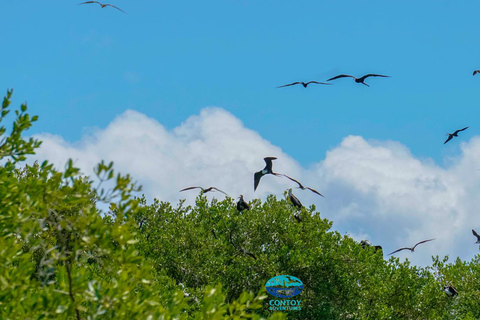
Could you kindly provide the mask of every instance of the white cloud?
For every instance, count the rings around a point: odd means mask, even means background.
[[[243,194],[247,200],[273,193],[281,197],[285,189],[295,185],[287,180],[269,175],[262,178],[259,188],[253,193],[253,173],[264,167],[263,156],[275,156],[279,159],[274,162],[274,170],[294,177],[324,194],[327,198],[322,198],[310,192],[293,189],[304,205],[315,203],[322,216],[334,221],[334,229],[354,235],[355,240],[367,237],[376,245],[382,245],[385,255],[399,247],[410,246],[423,239],[438,238],[435,241],[419,246],[413,254],[407,251],[397,254],[419,264],[429,264],[431,255],[448,255],[468,260],[479,251],[470,229],[480,227],[480,219],[476,219],[477,211],[476,198],[480,189],[480,145],[480,138],[476,137],[467,143],[462,143],[461,153],[457,158],[449,159],[449,168],[438,167],[432,160],[420,160],[414,157],[405,146],[393,141],[368,141],[358,136],[348,136],[337,146],[310,168],[303,168],[293,159],[255,132],[245,127],[236,117],[220,108],[204,108],[200,115],[192,116],[174,130],[168,131],[157,121],[135,111],[127,111],[112,121],[107,128],[98,131],[73,144],[65,142],[61,137],[45,134],[37,136],[44,142],[36,157],[40,160],[48,159],[60,168],[71,157],[84,173],[91,174],[94,166],[102,159],[106,161],[115,160],[115,169],[131,174],[143,187],[143,191],[149,199],[154,197],[175,203],[181,198],[194,199],[198,193],[194,191],[179,193],[180,189],[190,186],[216,186],[234,197]],[[211,196],[223,198],[219,193]]]

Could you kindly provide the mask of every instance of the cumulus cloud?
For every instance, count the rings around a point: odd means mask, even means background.
[[[253,192],[253,173],[264,167],[263,157],[275,155],[274,170],[296,178],[326,195],[325,200],[307,191],[294,189],[297,196],[306,205],[314,203],[323,216],[334,221],[334,229],[352,235],[357,241],[367,238],[375,245],[383,245],[385,256],[399,247],[410,246],[424,239],[437,238],[432,242],[417,247],[416,253],[404,252],[397,254],[402,258],[408,257],[413,263],[424,265],[429,263],[431,255],[449,255],[453,258],[469,259],[479,251],[471,232],[472,227],[480,228],[480,219],[476,219],[476,197],[480,190],[479,168],[480,158],[480,138],[476,137],[462,144],[460,156],[449,160],[448,168],[437,166],[432,160],[416,159],[404,145],[391,141],[368,141],[358,136],[348,136],[322,159],[308,168],[301,167],[299,163],[255,132],[245,127],[239,119],[221,108],[204,108],[199,115],[192,116],[175,129],[169,131],[159,122],[138,112],[130,110],[117,117],[105,128],[85,136],[78,142],[68,143],[62,137],[49,134],[37,135],[44,143],[35,157],[40,160],[47,159],[61,168],[70,157],[87,175],[92,175],[95,164],[102,160],[109,161],[114,160],[116,169],[132,175],[143,187],[143,192],[150,200],[154,197],[175,203],[182,198],[195,199],[197,191],[177,192],[188,186],[215,186],[235,197],[242,193],[247,200],[256,197],[262,198],[271,193],[281,196],[286,188],[296,186],[288,180],[272,176],[264,176],[256,193]],[[217,193],[215,197],[224,198]]]

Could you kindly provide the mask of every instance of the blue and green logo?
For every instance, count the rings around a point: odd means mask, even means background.
[[[296,296],[300,294],[304,287],[303,282],[299,279],[295,277],[288,275],[281,275],[272,278],[266,282],[266,287],[267,291],[272,295],[279,298],[290,298]]]

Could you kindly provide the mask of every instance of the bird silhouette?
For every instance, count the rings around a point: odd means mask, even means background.
[[[458,133],[465,130],[469,128],[468,126],[462,129],[456,130],[453,134],[447,133],[448,137],[446,141],[443,143],[445,144],[449,141],[454,137],[458,137]]]
[[[420,244],[434,240],[436,239],[427,239],[429,240],[424,240],[420,242],[419,242],[414,246],[410,248],[411,247],[407,247],[401,248],[395,251],[390,253],[389,255],[391,255],[397,252],[404,250],[411,250],[409,251],[414,252],[415,247],[419,245]]]
[[[198,188],[202,190],[202,193],[206,193],[211,191],[215,191],[215,190],[220,192],[226,195],[226,196],[230,196],[223,191],[215,187],[204,188],[202,187],[189,187],[181,190],[180,191],[180,192],[189,190],[193,189]]]
[[[301,190],[305,190],[307,189],[323,197],[325,197],[322,194],[315,190],[309,187],[307,187],[303,186],[300,182],[295,179],[288,176],[284,174],[279,174],[293,181],[299,185],[298,188],[303,189]]]
[[[120,11],[124,13],[126,13],[126,12],[119,8],[111,4],[103,4],[97,1],[85,1],[87,2],[79,3],[79,5],[84,4],[91,4],[95,3],[100,5],[102,9],[103,8],[104,8],[108,6],[112,7],[119,10]]]
[[[354,76],[343,74],[336,76],[327,80],[328,81],[329,81],[341,78],[349,77],[353,78],[356,83],[361,83],[368,87],[370,86],[364,82],[366,78],[371,77],[390,77],[390,76],[375,74],[368,74],[363,76],[359,78],[354,77]]]
[[[474,70],[473,72],[473,76],[474,76],[478,73],[480,73],[480,70]]]
[[[278,88],[287,87],[287,86],[291,86],[299,84],[303,85],[304,88],[307,88],[308,85],[313,83],[314,84],[330,85],[332,84],[320,82],[314,81],[310,81],[306,83],[304,82],[295,82],[288,84],[276,87]]]
[[[452,298],[456,295],[458,295],[458,291],[451,285],[447,285],[449,286],[444,286],[444,291],[448,296]]]
[[[259,183],[261,178],[265,175],[267,174],[280,175],[278,174],[273,172],[272,169],[272,161],[278,158],[274,157],[265,157],[264,160],[266,164],[265,168],[263,170],[259,171],[254,174],[254,192],[258,186]]]
[[[476,231],[472,229],[472,231],[473,235],[477,237],[477,239],[476,243],[479,243],[480,245],[480,236]]]
[[[247,202],[244,201],[243,196],[244,195],[240,195],[239,197],[239,201],[237,203],[237,209],[240,213],[241,212],[244,210],[250,210],[250,208]]]

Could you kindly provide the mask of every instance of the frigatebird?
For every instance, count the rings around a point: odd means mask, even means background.
[[[303,186],[300,182],[295,179],[292,178],[284,174],[279,174],[283,176],[284,176],[292,181],[293,181],[298,184],[300,189],[305,190],[307,189],[323,197],[325,197],[317,191],[309,187],[307,187]]]
[[[474,76],[478,73],[480,73],[480,70],[474,70],[473,72],[473,76]]]
[[[477,239],[476,243],[479,243],[480,245],[480,236],[473,228],[472,231],[473,235],[477,237]]]
[[[458,295],[458,291],[451,285],[447,285],[449,286],[444,286],[444,291],[448,296],[452,298],[456,295]]]
[[[411,247],[407,247],[401,248],[395,251],[390,253],[389,255],[391,255],[395,253],[403,250],[407,250],[407,249],[411,251],[412,252],[414,252],[415,247],[419,245],[420,244],[434,240],[435,240],[435,238],[433,239],[424,240],[418,243],[414,246],[410,248]]]
[[[84,4],[89,4],[96,3],[100,5],[101,7],[102,8],[106,8],[104,7],[110,6],[124,13],[126,13],[126,12],[119,8],[111,4],[103,4],[97,1],[85,1],[87,2],[79,3],[79,5]]]
[[[293,195],[291,187],[288,192],[289,198],[293,205],[299,209],[301,209],[303,205],[301,203],[298,198]]]
[[[272,169],[272,161],[278,158],[274,157],[265,157],[264,160],[266,164],[265,168],[263,170],[259,171],[254,174],[254,192],[256,189],[260,181],[261,177],[267,174],[269,174],[278,175],[278,174],[273,172]]]
[[[202,190],[202,193],[206,193],[211,191],[215,191],[215,190],[220,192],[226,195],[226,196],[230,196],[229,195],[219,189],[215,187],[211,187],[207,188],[200,187],[196,186],[198,187],[190,187],[180,190],[180,192],[189,190],[193,189],[198,188]]]
[[[446,141],[443,143],[445,144],[449,141],[454,137],[458,137],[458,133],[465,130],[469,128],[468,126],[462,129],[456,130],[453,134],[447,133],[448,137]]]
[[[240,195],[239,197],[239,201],[237,203],[237,209],[240,213],[241,212],[244,210],[250,210],[250,208],[247,202],[244,201],[243,196],[244,195]]]
[[[371,77],[390,77],[390,76],[375,74],[368,74],[363,76],[359,78],[354,77],[354,76],[343,74],[336,76],[327,80],[328,81],[329,81],[341,78],[349,77],[353,78],[356,83],[361,83],[368,87],[370,86],[364,82],[366,78]]]
[[[291,86],[299,84],[303,85],[304,88],[307,88],[308,85],[313,83],[314,84],[330,85],[332,84],[320,82],[314,81],[310,81],[306,83],[304,82],[295,82],[288,84],[276,87],[278,88],[287,87],[287,86]]]
[[[363,249],[367,248],[372,246],[371,242],[368,240],[362,240],[361,243]],[[376,245],[375,247],[374,245],[375,253],[379,250],[380,250],[384,251],[383,250],[382,246],[378,245]]]

